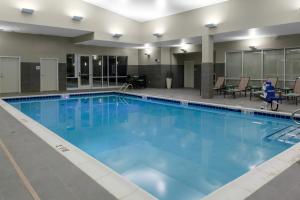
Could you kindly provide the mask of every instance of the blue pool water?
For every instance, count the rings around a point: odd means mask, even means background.
[[[290,147],[279,142],[266,140],[266,136],[291,125],[290,120],[261,116],[247,115],[237,112],[192,106],[182,106],[156,100],[144,100],[134,97],[123,96],[115,94],[92,96],[75,96],[68,99],[57,98],[51,99],[40,99],[9,101],[10,104],[56,133],[63,138],[73,144],[132,181],[159,199],[164,200],[198,200],[220,187],[245,173],[254,167]]]

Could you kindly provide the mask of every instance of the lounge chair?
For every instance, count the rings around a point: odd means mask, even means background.
[[[263,93],[262,88],[261,88],[258,90],[251,89],[250,96],[250,102],[252,99],[252,97],[260,97]],[[276,88],[278,83],[278,78],[268,78],[267,80],[271,81],[272,85],[272,87],[273,85],[275,89]]]
[[[284,94],[282,95],[288,99],[290,98],[295,99],[296,105],[298,105],[298,98],[300,98],[300,78],[297,78],[295,82],[295,83],[294,87],[293,92],[286,94]]]
[[[239,93],[241,97],[242,92],[246,93],[245,94],[245,96],[247,96],[247,92],[248,86],[250,79],[250,77],[242,77],[240,81],[239,86],[236,88],[224,90],[224,97],[225,99],[227,94],[231,94],[234,98],[236,97],[236,93]]]
[[[225,81],[225,77],[218,77],[218,78],[213,89],[215,89],[213,90],[218,92],[216,93],[220,93],[224,88]]]

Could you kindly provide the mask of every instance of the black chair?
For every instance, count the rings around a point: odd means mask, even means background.
[[[146,76],[144,75],[128,75],[126,79],[126,83],[128,84],[132,84],[134,88],[146,88],[147,86]]]

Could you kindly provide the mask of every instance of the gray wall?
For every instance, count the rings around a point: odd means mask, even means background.
[[[39,92],[40,90],[40,70],[37,69],[36,66],[40,66],[40,63],[21,62],[21,92]],[[59,82],[59,90],[61,91],[65,91],[66,89],[66,64],[64,63],[59,63],[59,78],[58,76]]]
[[[39,70],[36,70],[36,66],[40,66],[40,58],[59,58],[59,90],[63,91],[66,90],[66,53],[88,54],[92,55],[94,54],[105,55],[128,56],[128,65],[129,63],[128,73],[137,74],[138,72],[138,49],[120,48],[113,48],[89,46],[75,45],[72,43],[72,39],[68,38],[60,37],[46,36],[5,32],[0,32],[0,56],[17,56],[21,57],[21,92],[40,92],[40,74]]]
[[[183,69],[183,65],[140,65],[138,68],[138,74],[141,75],[146,75],[148,86],[148,87],[153,88],[166,88],[166,80],[167,74],[171,71],[173,76],[173,80],[172,85],[173,88],[182,88],[183,86],[183,74],[184,76]]]

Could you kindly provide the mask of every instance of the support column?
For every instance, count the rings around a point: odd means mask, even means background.
[[[208,34],[206,34],[202,36],[202,57],[201,76],[201,94],[202,98],[207,99],[209,99],[213,97],[213,84],[214,64],[214,43],[213,36]]]

